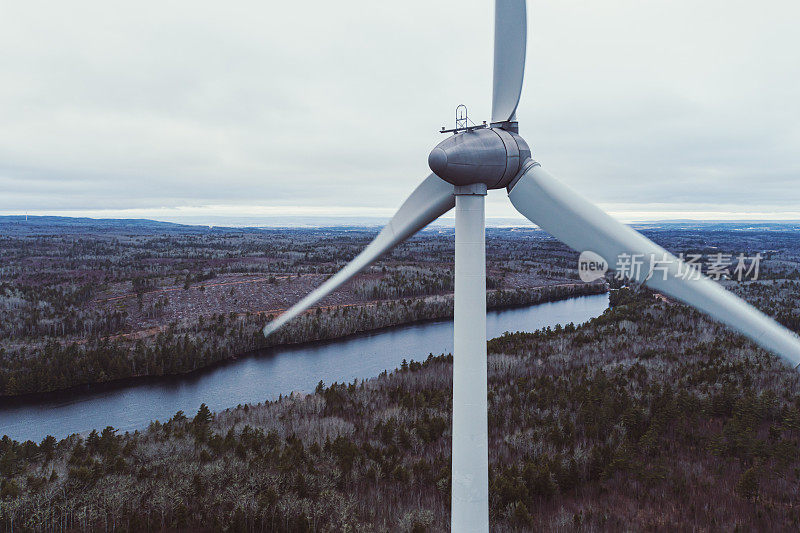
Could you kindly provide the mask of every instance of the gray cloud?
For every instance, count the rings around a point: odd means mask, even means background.
[[[401,2],[228,3],[150,2],[117,5],[107,2],[18,2],[0,7],[0,80],[0,212],[135,210],[228,205],[230,210],[294,208],[390,212],[427,172],[426,154],[440,139],[438,127],[451,123],[455,104],[466,103],[476,121],[488,118],[491,86],[491,1]],[[800,102],[800,37],[794,26],[800,7],[794,2],[768,2],[756,9],[748,2],[630,1],[602,2],[530,2],[527,76],[518,117],[539,161],[567,183],[617,212],[800,212]],[[513,214],[500,193],[491,196],[488,213],[501,216]]]

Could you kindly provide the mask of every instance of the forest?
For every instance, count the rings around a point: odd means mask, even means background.
[[[452,315],[453,229],[432,227],[402,245],[276,336],[265,340],[259,332],[265,323],[313,289],[355,256],[373,238],[377,228],[284,229],[214,228],[134,221],[42,220],[32,217],[29,223],[4,223],[0,216],[0,317],[0,397],[65,389],[89,383],[190,372],[245,353],[278,344],[327,339],[410,322],[445,318]],[[494,308],[528,304],[606,290],[602,283],[588,286],[577,279],[575,254],[537,230],[492,228],[487,232],[489,305]]]
[[[576,280],[576,254],[533,228],[490,228],[487,232],[488,307],[523,305],[609,289],[611,308],[591,322],[525,333],[509,333],[489,341],[490,511],[492,531],[744,530],[797,531],[800,525],[797,489],[800,479],[800,377],[773,356],[693,310],[642,287],[627,287],[611,276],[593,285]],[[317,389],[213,413],[206,406],[125,434],[110,426],[59,440],[50,436],[37,443],[0,438],[0,531],[441,531],[449,525],[451,354],[421,354],[393,371],[352,383],[319,383]],[[0,271],[0,395],[67,388],[82,383],[185,372],[273,343],[310,342],[414,321],[446,317],[452,312],[452,229],[432,227],[391,253],[352,283],[266,341],[259,327],[351,259],[375,232],[366,228],[247,230],[83,223],[66,227],[4,228],[0,220],[3,261]],[[675,253],[763,255],[759,280],[739,282],[726,275],[720,282],[793,330],[800,332],[800,233],[783,228],[671,227],[639,228]]]
[[[268,341],[257,332],[265,323],[313,289],[363,249],[379,228],[357,227],[319,228],[214,228],[142,221],[75,219],[52,217],[0,217],[0,397],[60,390],[91,383],[189,372],[274,344],[322,340],[410,322],[448,317],[451,313],[453,241],[453,227],[430,227],[399,247]],[[487,232],[488,305],[493,308],[528,304],[606,290],[602,283],[586,285],[577,278],[577,254],[534,227],[488,227]],[[760,279],[800,279],[800,235],[792,224],[762,224],[738,226],[729,224],[662,224],[637,227],[673,252],[708,256],[715,253],[762,255]],[[785,312],[779,317],[786,323],[795,323],[798,316]]]
[[[591,322],[528,333],[509,333],[489,341],[490,508],[492,531],[736,530],[796,531],[800,525],[797,491],[800,474],[800,376],[771,355],[683,305],[659,299],[645,289],[616,289],[611,292],[612,307]],[[431,355],[369,380],[318,385],[316,391],[212,413],[204,405],[195,413],[181,413],[138,432],[121,434],[110,427],[81,436],[22,443],[5,438],[0,443],[0,523],[6,531],[118,531],[165,530],[220,531],[445,531],[449,524],[451,355]],[[760,284],[756,293],[775,310],[800,307],[798,281]]]

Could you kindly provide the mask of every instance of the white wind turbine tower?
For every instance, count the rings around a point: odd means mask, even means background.
[[[796,367],[800,362],[800,338],[706,277],[684,276],[688,266],[640,234],[614,219],[546,172],[532,157],[527,143],[519,136],[516,112],[523,81],[527,29],[525,0],[495,0],[495,16],[493,95],[491,125],[463,127],[449,130],[454,134],[434,148],[428,159],[432,171],[403,204],[379,235],[350,263],[264,329],[266,336],[296,317],[397,245],[454,207],[456,211],[454,352],[453,390],[451,528],[457,532],[489,530],[488,479],[487,384],[484,198],[488,190],[505,188],[514,207],[528,219],[578,252],[594,251],[610,265],[617,265],[620,257],[640,256],[650,261],[631,278],[688,304],[733,328]],[[661,273],[652,276],[655,267]]]

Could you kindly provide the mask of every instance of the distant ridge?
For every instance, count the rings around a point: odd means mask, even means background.
[[[303,229],[328,228],[381,228],[389,219],[378,217],[309,217],[305,216],[237,217],[188,217],[182,222],[162,221],[138,218],[125,219],[53,216],[35,216],[7,215],[0,217],[0,234],[41,234],[57,232],[69,233],[104,232],[113,233],[140,232],[195,233],[222,232],[244,232],[286,228]],[[711,220],[671,219],[673,220],[635,222],[629,225],[642,230],[666,229],[673,230],[766,231],[800,231],[800,221],[788,220]],[[497,228],[517,228],[538,229],[526,220],[511,218],[487,218],[487,226]],[[430,225],[429,230],[452,229],[455,220],[443,218]]]
[[[198,226],[145,219],[97,219],[85,217],[39,216],[23,215],[0,216],[0,235],[16,234],[21,235],[70,234],[104,233],[113,234],[138,233],[209,233],[209,226]],[[236,228],[228,228],[220,231],[236,231]]]
[[[188,216],[179,221],[160,221],[148,219],[127,219],[28,215],[27,220],[25,215],[0,216],[0,228],[6,229],[10,226],[33,228],[39,227],[86,228],[115,230],[134,229],[185,231],[201,231],[206,232],[212,229],[238,230],[284,228],[382,227],[389,221],[388,217],[283,216],[243,217],[212,216],[196,217]],[[487,224],[491,226],[520,227],[534,227],[526,220],[511,218],[487,218]],[[431,227],[454,227],[454,219],[443,218],[433,223]]]
[[[714,220],[710,221],[698,220],[667,220],[663,221],[648,221],[631,223],[631,226],[643,229],[656,229],[661,228],[675,230],[690,230],[694,229],[707,231],[711,230],[730,231],[796,231],[800,230],[800,221],[788,220]]]
[[[774,220],[766,219],[727,219],[713,220],[691,219],[665,219],[663,220],[637,221],[636,223],[646,224],[650,223],[661,224],[800,224],[800,220],[785,219],[778,219]]]
[[[44,216],[22,215],[8,215],[6,216],[0,216],[0,224],[52,225],[61,225],[80,226],[84,225],[120,227],[125,226],[161,226],[165,227],[182,226],[182,224],[158,221],[147,219],[99,219],[84,217]]]

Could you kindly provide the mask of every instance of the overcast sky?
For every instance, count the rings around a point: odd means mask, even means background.
[[[388,216],[427,173],[427,154],[442,138],[437,129],[452,124],[455,105],[465,103],[475,123],[490,118],[493,2],[486,0],[251,2],[148,1],[114,2],[5,0],[0,7],[0,214],[47,214],[173,218],[183,215],[319,215]],[[546,169],[624,220],[671,218],[800,218],[800,3],[793,1],[621,1],[529,1],[527,74],[518,116],[522,133]],[[503,190],[489,195],[488,216],[514,216]]]

